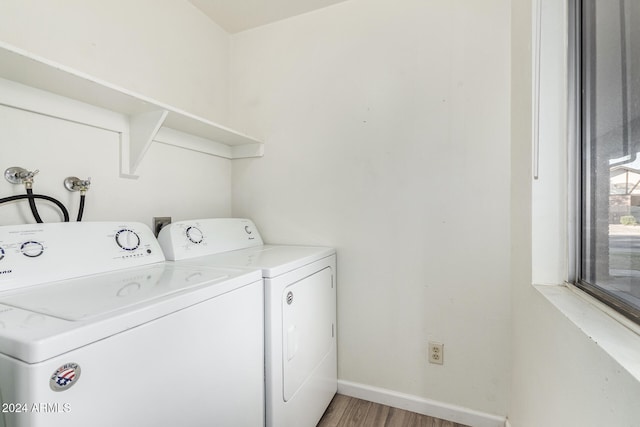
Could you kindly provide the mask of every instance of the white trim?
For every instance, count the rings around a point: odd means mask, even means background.
[[[504,416],[498,416],[446,403],[419,397],[390,390],[353,382],[342,380],[338,380],[338,393],[349,396],[414,412],[421,414],[476,427],[505,427],[507,421]]]
[[[153,140],[156,142],[171,145],[194,151],[203,153],[228,159],[234,159],[255,157],[259,157],[263,156],[264,145],[262,143],[235,145],[227,145],[172,129],[168,127],[162,127],[157,133]]]
[[[536,9],[533,18],[537,23],[542,23],[536,42],[540,44],[540,55],[535,66],[539,67],[537,80],[539,95],[537,137],[539,141],[538,179],[531,179],[531,245],[532,279],[533,283],[551,284],[561,284],[567,279],[568,263],[568,206],[569,194],[567,194],[569,177],[567,169],[568,157],[567,136],[568,106],[567,31],[567,18],[566,1],[539,1],[532,3]]]
[[[232,147],[231,146],[219,143],[202,138],[195,135],[189,134],[173,129],[166,127],[164,127],[159,130],[154,138],[155,142],[171,145],[198,152],[216,156],[229,159],[232,158]]]
[[[563,285],[534,285],[535,289],[580,330],[612,358],[636,380],[640,382],[640,338],[638,334],[638,326],[604,304],[572,285],[567,284]]]

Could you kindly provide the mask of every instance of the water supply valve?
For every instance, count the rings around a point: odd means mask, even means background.
[[[76,177],[67,177],[64,181],[64,185],[66,189],[73,192],[80,191],[82,195],[87,192],[91,184],[91,179],[89,176],[86,180],[82,180]]]
[[[5,179],[9,182],[13,184],[25,184],[25,188],[31,188],[33,183],[34,177],[40,170],[29,171],[21,167],[10,167],[5,170]]]

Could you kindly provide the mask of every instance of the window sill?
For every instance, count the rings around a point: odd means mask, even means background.
[[[534,285],[535,289],[539,291],[543,296],[586,335],[608,354],[637,380],[640,381],[640,326],[624,318],[616,312],[570,284],[563,285]]]

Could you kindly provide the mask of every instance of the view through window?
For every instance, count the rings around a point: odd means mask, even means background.
[[[579,30],[578,36],[581,76],[581,195],[581,250],[578,285],[636,321],[640,324],[640,0],[583,0],[578,2]]]

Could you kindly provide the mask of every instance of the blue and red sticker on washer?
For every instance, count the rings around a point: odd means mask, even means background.
[[[52,375],[49,382],[50,388],[54,391],[63,391],[68,389],[72,386],[77,382],[79,378],[81,373],[81,369],[79,365],[75,363],[66,363],[57,369]]]

